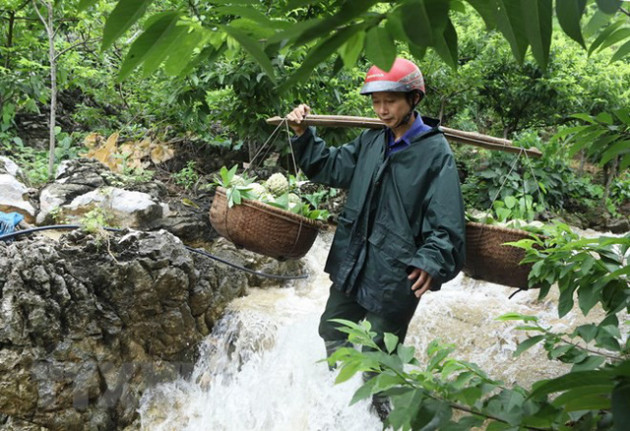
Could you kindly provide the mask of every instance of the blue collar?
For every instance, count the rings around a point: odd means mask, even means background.
[[[414,122],[408,131],[406,131],[401,138],[394,140],[394,135],[390,128],[387,130],[388,140],[388,146],[387,150],[389,154],[399,151],[409,146],[412,140],[421,133],[431,129],[431,127],[426,125],[423,121],[420,114],[418,112],[414,112],[415,118]]]

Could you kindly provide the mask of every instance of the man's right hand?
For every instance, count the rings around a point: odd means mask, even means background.
[[[307,127],[301,124],[303,119],[311,112],[311,108],[305,104],[301,104],[293,109],[286,117],[289,121],[289,125],[298,136],[300,136],[306,131]]]

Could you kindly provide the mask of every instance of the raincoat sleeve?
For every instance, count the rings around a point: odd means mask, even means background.
[[[430,192],[424,202],[424,216],[421,231],[420,245],[409,266],[424,269],[434,279],[430,290],[439,290],[442,283],[450,280],[456,276],[463,266],[465,259],[465,223],[464,208],[456,166],[452,155],[447,155],[441,168],[433,180]]]
[[[309,127],[302,135],[292,140],[292,145],[296,155],[298,164],[310,180],[336,188],[341,188],[345,189],[349,188],[357,162],[361,136],[350,142],[340,147],[327,147],[326,143],[320,138],[316,136],[314,128]]]

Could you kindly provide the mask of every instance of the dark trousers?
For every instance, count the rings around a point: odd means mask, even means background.
[[[330,287],[330,293],[325,310],[321,317],[319,328],[319,334],[325,342],[327,354],[329,356],[341,347],[348,346],[347,338],[347,334],[339,331],[336,328],[341,325],[335,322],[330,322],[329,319],[344,319],[357,323],[363,320],[370,322],[372,330],[377,333],[375,340],[376,344],[385,351],[384,340],[384,333],[388,332],[397,336],[400,344],[404,341],[412,314],[408,316],[399,316],[395,319],[387,319],[380,315],[370,312],[357,303],[355,298],[347,296],[333,286]]]

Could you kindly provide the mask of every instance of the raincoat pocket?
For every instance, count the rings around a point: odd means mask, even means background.
[[[405,316],[414,311],[418,301],[411,289],[412,281],[408,280],[408,263],[414,255],[416,248],[411,240],[407,240],[392,232],[383,228],[377,228],[378,224],[369,239],[368,250],[368,261],[366,265],[366,278],[377,282],[380,293],[374,296],[380,297],[382,304],[382,315],[390,314],[395,316],[402,312]]]

